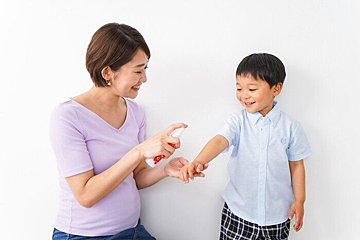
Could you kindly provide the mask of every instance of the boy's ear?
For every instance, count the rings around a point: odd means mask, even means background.
[[[282,83],[279,83],[274,86],[273,87],[273,91],[274,97],[278,96],[280,93],[282,89]]]

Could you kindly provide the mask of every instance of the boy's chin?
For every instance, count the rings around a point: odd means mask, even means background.
[[[246,111],[250,113],[254,113],[259,112],[257,110],[247,107],[243,106],[243,107]]]

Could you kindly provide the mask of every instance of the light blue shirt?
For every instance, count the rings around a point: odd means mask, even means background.
[[[304,131],[299,123],[278,109],[276,102],[273,108],[264,118],[260,113],[250,113],[244,110],[229,117],[224,127],[220,130],[219,134],[225,137],[229,143],[229,147],[223,151],[228,151],[232,145],[233,149],[228,165],[228,169],[230,180],[223,193],[223,197],[232,212],[239,217],[262,226],[282,223],[288,219],[288,215],[293,198],[293,193],[289,165],[289,161],[294,161],[304,159],[311,155],[311,149]]]

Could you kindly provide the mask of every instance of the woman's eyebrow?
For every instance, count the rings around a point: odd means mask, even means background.
[[[144,62],[143,64],[139,64],[135,66],[134,67],[134,68],[141,67],[145,66],[146,64]]]

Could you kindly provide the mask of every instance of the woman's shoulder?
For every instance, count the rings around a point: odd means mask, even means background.
[[[144,110],[138,103],[131,99],[125,98],[125,100],[127,104],[128,109],[128,113],[130,113],[130,116],[127,116],[133,118],[138,124],[140,127],[144,125],[145,121],[145,114]]]
[[[52,114],[53,117],[60,117],[63,119],[68,119],[77,118],[77,112],[81,110],[81,108],[75,101],[70,98],[57,104],[54,108]]]
[[[140,105],[136,102],[134,100],[127,98],[125,98],[125,100],[129,109],[135,113],[137,115],[143,115],[144,113],[144,111],[141,105]]]

